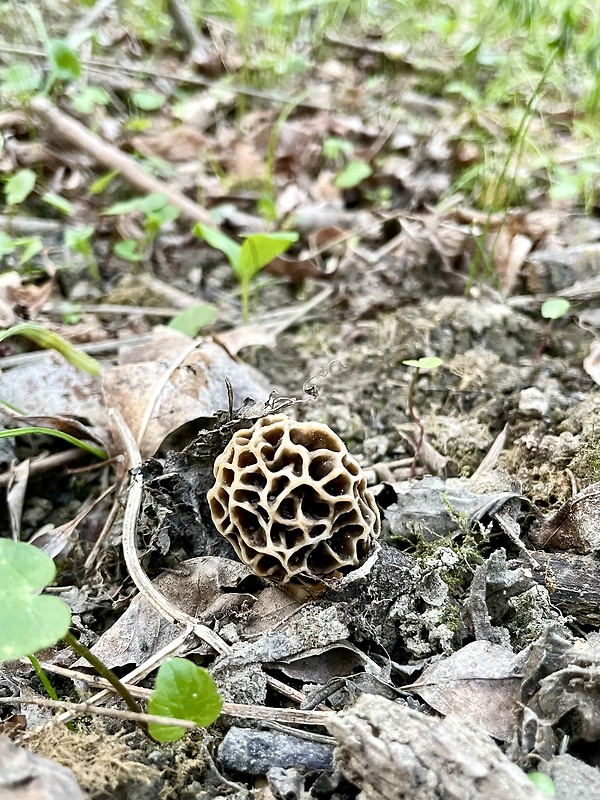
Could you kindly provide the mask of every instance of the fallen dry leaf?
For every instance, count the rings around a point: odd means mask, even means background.
[[[445,715],[452,714],[463,721],[470,720],[497,739],[506,740],[514,728],[516,710],[521,682],[522,659],[508,648],[486,641],[476,641],[468,644],[448,657],[440,660],[425,669],[419,680],[410,687],[437,711]]]
[[[228,404],[225,377],[229,378],[233,387],[235,405],[241,405],[245,398],[251,396],[257,399],[268,397],[271,387],[256,370],[231,358],[223,348],[209,340],[194,342],[184,335],[172,329],[158,327],[153,330],[152,342],[146,344],[123,348],[120,353],[121,364],[103,372],[103,387],[107,404],[118,409],[138,442],[143,458],[154,455],[168,434],[190,421],[202,417],[211,417],[218,409],[226,409]]]

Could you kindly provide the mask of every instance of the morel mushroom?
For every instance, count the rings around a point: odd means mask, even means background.
[[[295,421],[282,414],[261,418],[250,428],[237,431],[225,450],[215,461],[214,470],[216,481],[207,496],[213,520],[219,532],[231,543],[241,560],[260,576],[284,583],[293,580],[321,580],[340,577],[363,562],[380,530],[380,519],[376,504],[366,485],[366,478],[340,438],[324,424]]]

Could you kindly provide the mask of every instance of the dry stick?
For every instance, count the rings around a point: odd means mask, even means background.
[[[58,709],[62,708],[78,714],[95,714],[136,721],[143,725],[154,723],[162,725],[177,726],[191,729],[199,727],[193,721],[148,714],[141,712],[127,711],[120,709],[112,709],[92,705],[88,702],[77,703],[60,700],[56,701],[48,698],[24,697],[0,697],[0,705],[9,704],[30,704],[38,706]]]
[[[286,724],[307,725],[322,725],[330,712],[305,710],[301,710],[293,708],[280,708],[223,702],[222,714],[229,716],[250,719],[273,721]],[[45,672],[56,674],[76,680],[84,682],[89,686],[106,688],[113,691],[107,681],[99,676],[87,674],[79,671],[43,662],[39,664]],[[124,683],[132,696],[141,699],[148,699],[153,690]],[[22,663],[29,665],[28,659],[21,659]]]
[[[179,83],[203,87],[209,89],[213,88],[218,89],[222,88],[220,82],[187,72],[183,73],[169,73],[157,71],[156,65],[148,66],[128,64],[120,64],[107,59],[96,58],[91,60],[83,58],[80,63],[89,71],[104,74],[108,71],[112,71],[118,74],[126,73],[134,75],[158,77]],[[290,96],[246,86],[227,85],[227,90],[236,94],[242,94],[275,103],[289,104]],[[47,53],[42,49],[20,46],[15,46],[4,41],[0,41],[0,53],[5,53],[32,58],[47,59]],[[332,112],[333,110],[330,106],[309,101],[305,99],[298,101],[297,106],[313,110]]]
[[[29,472],[29,478],[55,470],[70,463],[81,459],[84,453],[80,448],[74,448],[46,456],[39,457],[30,461]],[[0,487],[7,486],[13,477],[10,471],[0,475]]]
[[[140,680],[154,670],[166,659],[178,651],[189,636],[189,629],[185,631],[152,656],[145,662],[124,676],[121,680],[125,685]],[[104,700],[111,696],[111,691],[108,689],[103,689],[86,702],[95,704]],[[58,717],[59,721],[66,722],[76,717],[76,713],[72,711],[67,711]]]
[[[190,220],[213,226],[213,222],[206,210],[177,190],[170,187],[162,181],[143,171],[133,158],[91,132],[81,123],[63,112],[44,97],[36,96],[29,101],[29,108],[39,120],[49,126],[54,136],[65,141],[90,155],[107,168],[118,171],[124,179],[143,192],[164,194],[170,203],[178,209],[184,217]]]

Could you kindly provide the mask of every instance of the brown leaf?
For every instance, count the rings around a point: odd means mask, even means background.
[[[224,349],[212,341],[206,340],[194,343],[186,336],[172,329],[155,327],[150,343],[121,349],[120,357],[121,365],[103,372],[103,387],[108,405],[118,409],[137,441],[143,457],[154,455],[167,435],[196,418],[212,416],[217,410],[227,408],[226,376],[232,381],[236,405],[240,405],[246,397],[251,396],[257,399],[268,396],[271,388],[258,372],[241,362],[233,360]]]
[[[435,710],[445,715],[452,714],[463,721],[470,720],[494,737],[503,740],[507,739],[512,731],[515,723],[514,713],[517,706],[521,682],[520,673],[522,665],[520,658],[508,648],[486,641],[475,641],[426,668],[418,681],[410,687]]]
[[[528,535],[535,546],[544,549],[572,550],[578,553],[600,552],[600,483],[593,483],[569,500],[555,513],[543,522],[539,528]]]
[[[134,148],[147,157],[154,156],[159,156],[170,162],[178,162],[197,161],[200,152],[207,146],[206,139],[200,132],[190,125],[182,124],[177,127],[155,134],[142,135],[133,137],[132,142]]]
[[[239,562],[219,557],[201,557],[183,561],[177,569],[168,570],[153,581],[154,585],[173,605],[202,622],[205,618],[210,623],[212,615],[211,609],[218,605],[220,612],[225,610],[222,606],[223,597],[233,604],[239,604],[240,595],[233,591],[243,579],[253,574],[248,568]],[[119,619],[101,636],[92,649],[93,653],[111,668],[128,664],[140,664],[175,638],[180,631],[179,627],[170,623],[139,594]],[[82,658],[80,664],[87,665]]]

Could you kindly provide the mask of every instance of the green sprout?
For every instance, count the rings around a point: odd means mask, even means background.
[[[548,344],[553,327],[554,321],[563,317],[569,312],[571,305],[567,299],[560,297],[549,297],[542,305],[540,311],[542,317],[548,321],[543,337],[533,357],[534,362],[538,361],[545,350]]]
[[[218,717],[222,709],[223,701],[211,676],[207,670],[186,659],[180,658],[171,658],[162,664],[157,674],[154,689],[148,701],[148,710],[150,714],[190,720],[200,727],[205,727],[213,723]],[[150,723],[149,732],[154,739],[161,742],[170,742],[180,739],[186,732],[184,727]]]
[[[105,209],[103,214],[107,216],[116,216],[133,212],[138,210],[144,215],[143,236],[141,242],[131,239],[126,239],[119,242],[113,248],[115,254],[127,261],[134,263],[141,261],[144,257],[145,251],[157,236],[162,226],[177,219],[179,215],[179,210],[168,202],[167,196],[163,193],[152,193],[145,196],[135,197],[125,201],[118,202]]]
[[[61,598],[40,593],[55,579],[56,571],[54,562],[46,553],[29,543],[0,539],[0,663],[28,657],[51,697],[56,700],[56,693],[43,673],[34,653],[42,649],[53,646],[61,639],[79,655],[88,661],[101,676],[105,678],[122,697],[131,711],[140,714],[142,709],[129,690],[108,667],[71,633],[71,609]],[[206,670],[185,659],[174,658],[165,662],[159,669],[154,690],[148,702],[148,713],[191,721],[202,728],[217,720],[222,708],[222,700],[211,676]],[[151,723],[147,729],[155,740],[163,742],[175,741],[186,733],[182,726]]]
[[[247,235],[241,245],[231,238],[217,229],[197,222],[193,229],[193,233],[206,241],[210,246],[223,252],[227,258],[240,284],[242,312],[242,317],[245,323],[249,318],[249,306],[250,284],[255,275],[265,266],[282,253],[286,251],[299,238],[296,232],[282,232],[267,234],[258,233]]]

